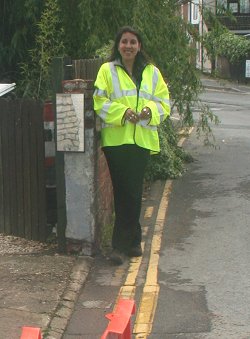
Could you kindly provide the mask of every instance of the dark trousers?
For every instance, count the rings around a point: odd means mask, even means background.
[[[146,165],[149,158],[150,151],[133,144],[127,145],[104,147],[103,149],[109,168],[113,186],[115,214],[115,220],[112,241],[112,248],[127,252],[131,247],[141,244],[141,226],[139,221],[140,217],[143,186],[143,181]]]

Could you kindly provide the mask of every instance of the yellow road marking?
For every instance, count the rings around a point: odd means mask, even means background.
[[[159,255],[164,224],[168,205],[168,201],[172,186],[172,181],[166,181],[163,193],[156,220],[153,238],[152,240],[150,257],[146,279],[135,323],[133,332],[135,335],[136,339],[146,339],[151,332],[159,294],[160,288],[158,284],[158,273]],[[130,264],[127,277],[125,283],[120,289],[118,296],[116,300],[115,307],[120,298],[133,299],[136,291],[136,278],[142,261],[142,257],[132,258]],[[145,211],[144,218],[151,218],[153,214],[154,206],[148,206]],[[182,146],[182,145],[186,138],[182,137],[178,142],[178,146]],[[148,227],[143,227],[143,235],[147,236]],[[193,127],[189,129],[188,134],[191,134]],[[121,276],[121,271],[117,270],[118,276]],[[142,246],[144,250],[145,245],[143,242]]]
[[[136,336],[137,339],[142,338],[146,338],[151,331],[158,299],[160,287],[158,284],[158,275],[159,253],[161,245],[161,241],[168,204],[168,199],[171,189],[172,185],[172,181],[167,181],[165,185],[162,197],[157,216],[156,221],[153,238],[152,240],[150,257],[146,279],[135,323],[133,332]]]
[[[146,226],[144,226],[142,230],[142,235],[145,236],[147,235],[148,231],[148,227]]]
[[[127,299],[133,299],[135,295],[136,285],[135,287],[136,279],[141,264],[142,258],[143,257],[139,257],[135,258],[131,258],[131,259],[126,280],[123,286],[121,287],[116,300],[116,305],[120,298]],[[144,250],[145,243],[142,243],[142,250]]]
[[[186,138],[187,137],[181,137],[178,143],[178,146],[181,147],[184,142]],[[192,127],[188,129],[187,133],[190,135],[192,132],[194,128],[195,127]],[[181,134],[185,131],[181,131],[180,134]]]
[[[158,283],[158,273],[159,255],[161,244],[162,235],[167,211],[169,196],[171,189],[172,185],[172,181],[168,180],[165,185],[164,190],[158,212],[155,225],[154,233],[151,246],[151,251],[146,280],[144,287],[143,292],[136,319],[133,332],[136,336],[136,339],[142,339],[146,338],[151,332],[154,318],[159,295],[160,287]],[[178,146],[182,145],[186,138],[182,137],[178,142]],[[189,128],[188,134],[191,134],[193,128]]]
[[[150,218],[151,218],[153,213],[154,207],[153,206],[149,206],[148,208],[147,206],[145,213],[144,212],[144,217],[145,219]]]
[[[142,257],[138,257],[136,258],[131,258],[130,264],[127,277],[125,282],[124,285],[127,286],[131,286],[135,285],[136,279],[140,266],[142,259]],[[142,249],[144,252],[144,248],[145,244],[143,242],[142,244]]]

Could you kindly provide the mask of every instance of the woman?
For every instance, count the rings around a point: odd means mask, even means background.
[[[137,31],[130,27],[123,27],[117,34],[109,62],[103,64],[99,70],[95,84],[94,101],[94,109],[102,121],[101,137],[103,150],[108,164],[112,181],[114,196],[115,220],[112,241],[113,250],[110,258],[116,264],[122,264],[126,256],[142,256],[141,239],[141,226],[139,220],[140,216],[144,173],[150,154],[160,152],[157,127],[170,113],[169,94],[167,86],[159,70],[147,60],[143,48],[141,36]]]

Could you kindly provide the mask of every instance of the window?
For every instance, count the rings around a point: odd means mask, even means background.
[[[246,14],[250,14],[250,0],[217,0],[217,5],[222,6],[231,10],[233,12],[231,13]]]
[[[193,8],[193,19],[192,17],[193,21],[197,21],[198,20],[199,6],[198,5],[194,3]]]
[[[237,1],[228,1],[228,10],[229,8],[232,12],[233,13],[239,13],[239,2]]]
[[[250,11],[250,0],[240,0],[240,13],[248,13],[249,15]]]

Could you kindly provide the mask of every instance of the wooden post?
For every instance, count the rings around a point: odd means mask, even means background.
[[[57,228],[58,244],[58,248],[59,252],[66,252],[66,243],[65,232],[67,223],[66,208],[66,191],[65,184],[64,161],[64,152],[56,152],[56,157],[55,161],[56,165],[56,181],[57,203]],[[55,114],[55,129],[57,128],[56,123],[56,93],[62,92],[62,80],[65,80],[66,75],[65,66],[71,63],[70,58],[58,57],[53,59],[52,64],[52,79],[54,96],[53,97],[53,103]],[[56,138],[57,134],[55,130],[55,144],[57,144]]]

